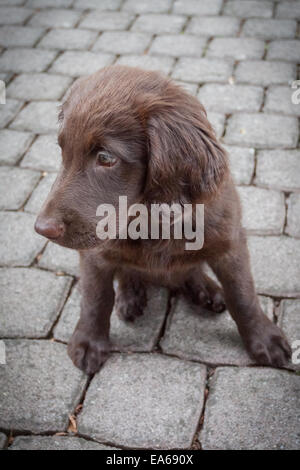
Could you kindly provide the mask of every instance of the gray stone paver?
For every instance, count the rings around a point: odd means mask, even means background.
[[[10,123],[23,106],[23,102],[11,99],[7,99],[5,105],[1,105],[0,122],[0,126],[1,128],[6,126],[6,125]],[[6,133],[5,137],[5,141],[6,140],[8,136]],[[3,158],[6,162],[6,158],[5,154]]]
[[[224,15],[231,15],[243,18],[259,17],[264,18],[271,18],[273,11],[273,4],[271,1],[259,0],[242,0],[244,1],[236,0],[229,0],[226,4],[224,8]]]
[[[24,107],[18,115],[14,120],[10,126],[12,129],[21,130],[31,131],[31,132],[44,134],[49,133],[55,133],[58,129],[58,114],[59,102],[51,101],[46,101],[36,102],[32,101]]]
[[[80,28],[94,29],[98,32],[103,31],[117,30],[118,31],[127,29],[133,21],[135,17],[131,14],[126,12],[104,12],[95,10],[91,12],[84,17],[80,24]]]
[[[20,338],[24,337],[37,338],[46,337],[55,321],[66,298],[70,287],[71,278],[64,276],[56,276],[55,274],[36,269],[16,268],[0,268],[1,314],[0,336],[7,338]]]
[[[180,58],[175,67],[172,76],[175,79],[189,81],[198,83],[207,82],[226,82],[231,75],[233,68],[233,63],[220,59],[215,59],[203,58],[199,59],[193,58]]]
[[[6,105],[0,105],[0,283],[1,290],[0,335],[7,340],[9,365],[0,367],[0,400],[5,410],[0,419],[0,445],[15,449],[107,449],[107,444],[129,448],[190,448],[196,432],[203,448],[283,448],[299,448],[298,377],[287,372],[243,367],[251,365],[229,313],[214,315],[189,304],[180,297],[169,302],[169,291],[149,286],[148,303],[143,316],[133,323],[124,323],[113,310],[110,335],[114,353],[91,383],[87,395],[82,395],[86,379],[69,361],[64,343],[68,342],[79,316],[80,295],[77,280],[79,264],[78,253],[48,242],[33,231],[35,219],[56,177],[61,161],[61,150],[57,143],[58,104],[74,80],[114,63],[161,71],[205,104],[210,123],[227,151],[232,174],[241,197],[244,225],[249,233],[249,247],[255,281],[264,312],[280,324],[291,343],[300,339],[299,321],[300,275],[300,202],[299,105],[291,103],[292,82],[297,79],[297,65],[300,61],[299,32],[296,25],[300,18],[300,0],[0,0],[0,79],[6,81]],[[80,435],[51,436],[31,435],[67,431],[69,414],[73,413],[81,395],[84,399],[82,412],[77,417]],[[203,422],[198,426],[207,380],[203,363],[218,367],[209,387]],[[299,365],[289,364],[290,369],[299,369]],[[7,441],[13,428],[13,441]]]
[[[149,44],[151,39],[151,35],[143,33],[137,32],[122,31],[118,32],[112,31],[105,31],[96,42],[93,47],[93,51],[100,51],[112,53],[117,54],[139,54],[143,53]]]
[[[280,38],[294,38],[296,34],[297,28],[297,22],[292,20],[283,20],[271,19],[267,20],[261,19],[250,19],[245,22],[242,31],[242,36],[251,37],[257,37],[269,40]]]
[[[195,16],[197,17],[192,17],[186,29],[186,32],[189,33],[201,36],[211,37],[212,36],[227,36],[231,37],[235,36],[238,32],[240,27],[240,19],[234,17],[220,16],[210,17],[212,16]],[[199,6],[203,2],[199,2]]]
[[[171,15],[173,16],[162,14],[148,14],[146,15],[140,15],[133,25],[131,29],[139,32],[144,31],[149,33],[158,34],[169,33],[167,34],[175,33],[179,33],[182,29],[186,21],[186,17],[179,15]]]
[[[300,309],[300,299],[286,299],[281,302],[280,309],[280,313],[278,322],[291,344],[293,352],[297,355],[297,359],[298,363],[293,365],[295,369],[300,369],[300,356],[299,352],[300,344],[300,325],[299,321]]]
[[[0,79],[4,81],[7,84],[10,80],[12,76],[12,73],[10,72],[8,73],[0,73]],[[0,50],[1,52],[1,48]]]
[[[265,44],[263,40],[252,38],[214,38],[209,45],[207,53],[207,57],[231,58],[236,60],[255,59],[261,59],[264,53]]]
[[[287,18],[300,19],[300,2],[296,0],[297,1],[290,2],[292,1],[284,1],[278,2],[276,10],[276,17],[281,18]]]
[[[283,193],[277,191],[254,187],[255,186],[246,186],[238,188],[239,195],[241,200],[243,212],[243,224],[249,233],[254,233],[264,235],[278,235],[282,233],[285,220],[285,203]]]
[[[297,118],[272,114],[253,113],[239,113],[231,116],[229,120],[225,137],[225,143],[230,144],[237,145],[254,146],[258,148],[266,148],[283,147],[290,148],[296,147],[298,140],[299,132]]]
[[[277,189],[284,191],[300,191],[300,183],[299,179],[300,165],[300,152],[298,149],[290,150],[282,150],[278,149],[276,150],[264,150],[258,151],[255,183],[260,186]]]
[[[0,434],[0,449],[2,449],[4,447],[7,440],[7,436],[5,434],[1,433]]]
[[[243,85],[233,85],[205,84],[200,89],[198,95],[199,100],[202,102],[206,109],[219,112],[223,112],[228,114],[237,111],[245,111],[250,112],[259,110],[261,106],[263,98],[263,89],[259,87]]]
[[[56,135],[40,135],[34,142],[28,151],[25,155],[21,162],[21,167],[34,169],[42,171],[58,172],[61,160],[61,152],[59,147],[57,143],[57,139]],[[9,132],[15,132],[13,131],[6,131]]]
[[[122,10],[132,12],[137,14],[146,13],[167,13],[170,9],[172,4],[172,0],[139,0],[137,3],[136,0],[126,0],[122,7]]]
[[[196,0],[175,0],[174,7],[174,12],[183,14],[188,15],[216,15],[220,12],[222,5],[222,0],[203,0],[200,2]]]
[[[0,0],[0,5],[7,5],[16,6],[20,6],[24,4],[24,0]]]
[[[255,164],[254,160],[254,156],[255,152],[253,148],[250,148],[224,145],[224,147],[228,154],[231,172],[233,177],[236,184],[241,184],[245,185],[250,184],[253,175]]]
[[[0,57],[0,70],[5,71],[19,73],[28,73],[41,72],[45,70],[51,63],[57,55],[56,51],[49,50],[45,50],[29,48],[14,48],[12,49],[7,49]]]
[[[51,242],[49,242],[42,256],[39,261],[39,266],[43,268],[58,272],[63,272],[74,276],[79,274],[79,256],[77,251],[71,249],[67,249],[60,246]]]
[[[160,71],[165,74],[168,75],[171,70],[175,60],[173,57],[159,57],[147,55],[126,55],[124,56],[120,56],[116,62],[116,64],[122,65],[126,65],[134,67],[138,67],[147,70],[153,70]]]
[[[31,213],[36,214],[39,212],[48,195],[53,184],[56,178],[56,173],[49,173],[44,176],[41,180],[38,185],[32,193],[30,197],[25,205],[24,210]]]
[[[101,2],[98,1],[100,0],[75,0],[74,5],[75,9],[89,9],[106,10],[110,11],[117,10],[121,7],[122,0],[101,0]]]
[[[248,239],[254,278],[258,292],[265,295],[271,295],[283,297],[300,297],[300,240],[284,236],[279,237],[275,236],[264,237],[260,236],[250,236]]]
[[[22,74],[15,78],[10,84],[7,89],[7,96],[17,99],[20,99],[25,101],[48,100],[59,100],[72,82],[72,78],[56,75],[52,75],[44,73],[38,74]]]
[[[111,65],[114,60],[115,56],[113,54],[105,53],[95,53],[88,51],[68,51],[61,54],[55,61],[51,67],[49,71],[52,73],[58,73],[74,77],[78,77],[84,75],[92,74],[101,68],[106,66]]]
[[[291,194],[288,199],[287,202],[288,206],[287,219],[286,233],[294,237],[299,238],[300,238],[300,221],[299,217],[300,211],[300,194]]]
[[[300,56],[299,41],[295,40],[275,40],[270,43],[268,47],[267,55],[267,59],[274,60],[272,59],[279,60],[295,62],[299,62]]]
[[[275,84],[288,84],[297,78],[297,71],[296,64],[284,62],[268,61],[243,61],[238,63],[235,72],[235,77],[238,82],[250,83],[256,85],[269,86]]]
[[[200,434],[199,438],[204,449],[266,449],[271,450],[298,449],[300,444],[299,433],[300,377],[285,371],[263,368],[218,368],[211,382],[203,430]]]
[[[299,104],[293,104],[292,99],[292,94],[294,91],[292,88],[283,86],[270,86],[267,91],[265,102],[263,110],[266,112],[274,112],[289,115],[293,115],[300,116],[300,108]]]
[[[72,450],[76,451],[81,450],[111,450],[115,449],[115,448],[96,443],[96,442],[86,440],[78,437],[60,436],[17,436],[8,450],[47,450],[45,451],[54,450]]]
[[[37,28],[22,26],[3,26],[0,31],[0,46],[7,47],[17,46],[22,47],[33,47],[38,40],[44,33],[44,28]]]
[[[33,11],[32,9],[24,8],[20,7],[20,8],[5,6],[1,6],[0,9],[0,24],[4,25],[17,24],[21,24],[25,22],[32,15]]]
[[[57,8],[65,8],[70,7],[73,1],[74,0],[27,0],[26,6],[34,8],[46,8],[50,7]]]
[[[80,433],[90,435],[97,440],[111,442],[117,446],[122,445],[128,447],[151,448],[189,448],[196,430],[203,404],[205,376],[205,366],[186,362],[156,354],[142,354],[122,355],[118,354],[110,358],[92,383],[87,393],[87,401],[79,418],[78,427]]]
[[[199,307],[186,302],[182,297],[175,301],[170,315],[168,321],[165,333],[160,343],[163,352],[178,356],[184,359],[204,362],[213,365],[219,364],[236,365],[246,365],[252,362],[247,354],[234,322],[228,312],[220,314],[214,314]],[[271,319],[273,315],[273,304],[271,299],[266,297],[261,297],[261,304],[264,311]]]
[[[70,28],[74,27],[79,20],[81,15],[81,12],[69,9],[51,9],[45,10],[37,11],[31,19],[29,24],[35,26],[41,26],[49,28],[60,28],[58,27],[66,28]]]
[[[58,322],[54,329],[54,338],[58,340],[63,342],[68,343],[80,316],[80,302],[81,298],[80,289],[78,285],[72,289],[72,292],[68,299]]]
[[[220,113],[217,113],[209,111],[207,112],[207,116],[218,138],[219,138],[222,136],[224,129],[225,119],[225,115]]]
[[[73,50],[84,50],[88,48],[93,44],[97,37],[97,33],[93,31],[89,31],[82,29],[58,29],[58,28],[49,31],[42,39],[37,46],[40,48],[46,49]]]
[[[115,308],[112,312],[111,322],[110,336],[113,350],[143,352],[153,350],[164,322],[168,299],[168,291],[165,289],[149,288],[147,292],[147,306],[142,316],[133,322],[126,323],[119,319]],[[78,285],[73,291],[63,310],[61,317],[54,330],[54,337],[59,340],[64,342],[68,342],[79,319],[80,313],[80,301],[81,297]]]
[[[28,266],[32,263],[34,259],[42,249],[46,242],[47,241],[33,231],[35,219],[33,215],[20,212],[0,212],[0,265],[9,266]]]
[[[16,164],[28,148],[34,137],[34,135],[26,132],[19,132],[7,129],[0,130],[0,146],[1,150],[0,155],[0,163],[6,165],[12,165]]]
[[[34,171],[11,167],[0,167],[0,210],[16,210],[21,208],[33,190],[40,178],[40,173]]]
[[[172,56],[177,57],[184,56],[188,56],[201,57],[203,51],[206,44],[206,39],[193,36],[194,35],[177,35],[170,34],[164,35],[157,36],[154,40],[152,44],[149,52],[153,54]]]
[[[0,367],[0,399],[5,413],[1,413],[0,420],[1,429],[12,429],[20,431],[45,432],[66,430],[68,424],[69,416],[77,404],[86,383],[86,378],[82,372],[71,366],[71,362],[67,355],[65,345],[49,341],[25,340],[5,340],[6,350],[6,365]]]

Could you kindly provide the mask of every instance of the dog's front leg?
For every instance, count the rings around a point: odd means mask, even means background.
[[[105,264],[95,264],[93,257],[87,254],[81,254],[80,259],[80,268],[82,297],[80,318],[70,340],[68,347],[68,353],[74,364],[80,369],[88,374],[92,374],[98,371],[102,363],[107,359],[109,351],[109,336],[110,318],[114,302],[113,275],[113,269]]]
[[[256,294],[250,266],[249,256],[245,234],[242,230],[237,241],[234,241],[230,250],[217,260],[210,262],[211,266],[221,283],[224,289],[225,301],[230,313],[235,321],[246,348],[250,356],[259,364],[280,367],[286,364],[291,354],[291,349],[281,330],[265,316],[261,309],[258,298]]]

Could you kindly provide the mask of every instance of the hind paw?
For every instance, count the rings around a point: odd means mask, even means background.
[[[221,313],[226,310],[226,307],[224,298],[223,291],[214,281],[207,277],[204,278],[196,282],[193,280],[187,282],[184,289],[184,293],[186,297],[190,299],[193,303],[213,312],[217,313]]]

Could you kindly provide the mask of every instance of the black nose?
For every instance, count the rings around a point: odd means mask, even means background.
[[[52,240],[56,240],[60,238],[64,235],[65,231],[65,227],[64,223],[58,221],[52,218],[46,218],[39,216],[36,221],[35,224],[35,228],[34,226],[36,232],[41,235]]]

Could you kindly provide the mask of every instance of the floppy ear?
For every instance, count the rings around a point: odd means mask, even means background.
[[[166,202],[177,200],[193,202],[206,199],[215,193],[228,171],[228,165],[226,152],[218,142],[214,132],[207,119],[205,110],[196,98],[189,95],[175,85],[171,84],[164,97],[151,103],[146,124],[148,140],[148,169],[145,192],[145,196],[152,201],[162,199]]]

